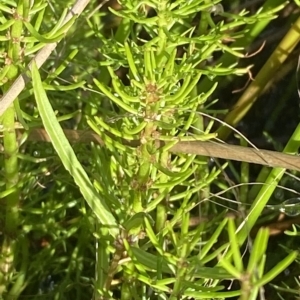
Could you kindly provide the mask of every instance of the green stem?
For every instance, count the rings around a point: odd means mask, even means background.
[[[300,35],[299,31],[300,25],[300,17],[299,17],[277,47],[255,78],[243,94],[235,105],[230,111],[227,115],[224,121],[230,125],[236,126],[238,122],[242,119],[249,110],[266,87],[270,79],[270,74],[274,74],[278,69],[286,60],[300,41]],[[219,138],[226,139],[231,132],[230,127],[221,126],[218,131]]]
[[[11,105],[4,115],[3,120],[3,127],[5,128],[3,140],[6,157],[5,162],[6,184],[6,190],[17,186],[19,178],[18,173],[18,157],[17,159],[18,149],[17,136],[14,127],[15,122],[14,115],[15,111],[13,106]],[[5,231],[9,236],[13,236],[16,232],[18,221],[18,213],[19,191],[15,189],[15,192],[10,194],[6,198],[6,212]]]
[[[3,135],[3,140],[5,155],[5,160],[4,165],[6,184],[5,188],[8,190],[12,188],[16,189],[5,198],[5,212],[3,211],[1,215],[5,215],[4,228],[4,240],[1,251],[2,253],[0,281],[1,291],[5,285],[7,286],[10,278],[12,278],[14,271],[14,265],[17,250],[16,243],[16,239],[18,235],[19,215],[19,205],[20,191],[16,188],[19,182],[18,151],[18,143],[15,128],[15,110],[12,104],[6,111],[3,116],[2,122],[4,130]],[[4,91],[8,90],[12,81],[18,76],[18,66],[22,60],[22,52],[21,41],[23,21],[22,22],[23,8],[24,1],[20,0],[16,10],[13,15],[15,21],[10,32],[10,41],[8,46],[7,57],[11,60],[11,64],[7,73],[7,83],[4,87]],[[15,292],[18,293],[23,284],[24,276],[21,275],[16,278],[17,285],[14,285]]]
[[[261,214],[263,210],[275,189],[278,183],[285,172],[285,169],[279,168],[274,168],[270,173],[264,184],[252,205],[251,210],[248,215],[245,221],[243,222],[238,230],[237,236],[240,244],[244,243],[248,236],[249,232],[252,228]],[[299,124],[290,139],[285,148],[283,152],[291,154],[297,154],[300,143],[300,124]]]
[[[163,1],[159,4],[158,13],[158,35],[159,39],[157,53],[157,66],[162,65],[163,59],[164,58],[167,39],[164,29],[167,29],[168,21],[166,17],[167,11],[168,13],[167,7],[168,1]]]
[[[6,281],[10,276],[9,274],[13,272],[13,268],[15,239],[17,236],[17,229],[19,221],[19,190],[16,188],[14,192],[10,193],[6,198],[6,209],[3,215],[5,215],[4,228],[5,235],[2,250],[3,261],[1,263],[0,285],[4,285]],[[15,188],[17,185],[19,180],[18,171],[18,160],[17,156],[18,152],[18,146],[16,132],[14,128],[14,108],[12,106],[8,108],[3,116],[3,125],[4,129],[3,138],[4,147],[6,156],[4,164],[6,183],[6,189]]]
[[[156,231],[157,233],[161,231],[165,226],[165,225],[167,218],[167,204],[163,202],[157,206],[156,215],[156,224],[155,222],[156,227]],[[169,155],[170,155],[168,151],[166,151],[161,154],[160,163],[163,167],[168,168],[168,163]],[[161,174],[160,181],[161,183],[166,182],[170,179],[169,178],[167,175],[163,174],[162,176]]]

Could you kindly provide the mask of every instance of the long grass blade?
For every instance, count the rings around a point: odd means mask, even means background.
[[[115,219],[108,207],[100,197],[77,158],[59,123],[56,118],[55,114],[44,89],[42,83],[38,69],[35,63],[32,66],[32,77],[34,93],[40,115],[45,128],[50,138],[54,148],[59,156],[64,166],[70,173],[81,192],[84,198],[95,214],[103,226],[108,228],[111,235],[115,237],[118,233],[118,227]]]

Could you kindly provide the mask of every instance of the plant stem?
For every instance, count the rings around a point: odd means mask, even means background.
[[[16,189],[5,198],[6,208],[2,215],[5,215],[4,230],[4,239],[1,252],[2,252],[1,268],[0,281],[1,291],[5,290],[4,286],[8,286],[9,280],[12,276],[14,271],[13,264],[15,260],[16,252],[16,240],[19,222],[19,202],[20,192],[17,187],[19,182],[18,155],[18,147],[17,136],[15,128],[15,110],[13,104],[4,113],[2,122],[4,130],[3,137],[4,150],[6,155],[4,164],[5,168],[6,190],[13,188]],[[8,83],[5,85],[4,90],[9,89],[10,81],[15,79],[18,74],[18,69],[17,65],[22,61],[22,50],[20,41],[22,33],[22,26],[23,2],[20,1],[16,10],[13,15],[15,21],[11,28],[10,35],[11,40],[8,45],[7,58],[11,64],[7,73],[7,77]],[[19,277],[18,286],[21,287],[22,283]]]
[[[224,121],[230,125],[235,126],[245,115],[256,101],[258,97],[268,85],[270,78],[270,74],[274,74],[278,69],[285,61],[289,56],[300,41],[300,35],[299,31],[300,25],[300,17],[299,17],[277,47],[255,78],[234,106],[227,115]],[[223,126],[218,130],[219,138],[226,139],[232,130],[227,126]]]

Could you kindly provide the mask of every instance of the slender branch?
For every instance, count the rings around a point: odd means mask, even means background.
[[[3,96],[0,100],[0,116],[2,115],[18,96],[24,88],[26,83],[30,80],[29,79],[25,72],[18,76],[18,77],[14,82],[10,88]],[[58,43],[49,43],[42,48],[30,62],[28,66],[30,70],[31,68],[32,62],[35,61],[38,68],[40,68],[44,63],[56,47]],[[84,9],[91,0],[78,0],[74,5],[67,15],[62,25],[66,23],[75,15],[80,15]]]
[[[170,149],[171,152],[176,153],[184,153],[225,159],[265,165],[271,167],[278,167],[287,169],[300,171],[300,157],[296,155],[292,155],[279,152],[260,149],[258,150],[251,148],[234,145],[217,143],[210,141],[204,142],[200,141],[186,142],[180,142],[180,141]],[[74,143],[78,142],[83,143],[87,143],[94,142],[102,146],[106,146],[104,142],[95,132],[88,130],[64,130],[64,132],[69,141]],[[52,142],[44,129],[33,129],[29,135],[28,140],[33,141],[37,141]],[[123,144],[135,147],[139,146],[139,141],[130,141],[123,140]],[[23,130],[19,130],[20,135]]]
[[[289,31],[285,36],[256,76],[255,80],[251,83],[234,106],[229,112],[225,118],[225,123],[229,124],[234,127],[240,121],[253,105],[259,96],[264,90],[268,85],[270,78],[277,72],[279,68],[291,54],[294,48],[296,47],[300,40],[300,35],[299,31],[300,27],[300,17],[299,17],[292,26]],[[231,128],[228,126],[221,126],[218,132],[219,139],[225,140],[231,132]]]

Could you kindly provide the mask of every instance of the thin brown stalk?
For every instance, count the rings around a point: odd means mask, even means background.
[[[296,155],[287,154],[279,152],[260,149],[256,149],[234,145],[217,143],[209,141],[203,142],[204,141],[181,142],[180,141],[169,150],[174,153],[185,153],[218,158],[264,165],[271,167],[278,167],[287,169],[300,171],[300,157]],[[75,143],[79,142],[82,143],[88,143],[93,142],[102,146],[105,145],[102,139],[95,133],[89,130],[63,130],[70,142]],[[51,142],[49,137],[44,129],[33,129],[30,133],[28,139],[30,141],[38,141]],[[123,140],[123,144],[134,147],[139,146],[139,141],[130,141]],[[162,142],[160,146],[164,146]]]

